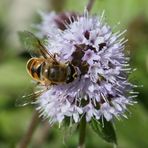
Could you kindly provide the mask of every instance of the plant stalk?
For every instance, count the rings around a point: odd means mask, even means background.
[[[30,124],[26,133],[22,139],[18,147],[19,148],[27,148],[30,142],[34,132],[39,122],[38,114],[37,111],[35,111],[32,117],[31,123]]]
[[[86,128],[86,121],[85,116],[83,116],[80,122],[79,127],[79,144],[78,148],[85,148],[85,142]]]
[[[89,0],[86,8],[87,8],[88,12],[90,12],[92,8],[95,1],[96,0]]]

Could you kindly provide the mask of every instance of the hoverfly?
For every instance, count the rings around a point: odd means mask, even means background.
[[[28,73],[35,82],[42,86],[45,86],[47,89],[33,93],[29,95],[23,96],[20,100],[16,101],[18,102],[17,105],[22,106],[23,106],[29,103],[29,102],[26,101],[33,101],[29,98],[33,97],[36,98],[40,96],[43,92],[48,90],[50,85],[66,84],[74,81],[78,76],[78,71],[76,67],[72,64],[69,62],[62,63],[62,62],[57,61],[56,56],[56,52],[55,54],[51,54],[42,43],[35,35],[30,32],[26,31],[22,32],[19,32],[19,34],[21,38],[28,50],[33,51],[39,51],[39,55],[33,56],[32,57],[32,58],[28,60],[26,67]]]

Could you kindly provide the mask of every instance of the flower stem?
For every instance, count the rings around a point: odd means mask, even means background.
[[[83,116],[80,123],[79,128],[79,144],[78,148],[85,148],[85,141],[86,127],[86,121],[85,116]]]
[[[59,12],[61,12],[64,8],[64,7],[66,4],[66,0],[51,0],[49,1],[49,5],[54,11]]]
[[[94,3],[95,0],[89,0],[86,8],[87,8],[88,12],[90,12]]]
[[[38,114],[37,111],[35,111],[32,117],[32,120],[30,124],[26,133],[20,143],[18,147],[21,148],[27,148],[31,140],[33,134],[39,122]]]

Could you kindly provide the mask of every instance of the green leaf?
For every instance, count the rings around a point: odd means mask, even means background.
[[[103,122],[99,120],[93,119],[91,120],[90,124],[93,130],[103,139],[107,142],[108,142],[112,143],[117,144],[117,140],[115,130],[113,125],[112,122],[105,121],[107,120],[103,118]]]
[[[63,124],[65,127],[69,127],[71,122],[70,119],[70,117],[65,117]]]

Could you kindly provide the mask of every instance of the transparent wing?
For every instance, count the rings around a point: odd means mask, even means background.
[[[15,106],[21,107],[19,106],[25,106],[29,104],[33,104],[31,103],[36,102],[34,101],[38,99],[37,98],[43,93],[41,92],[36,92],[28,95],[24,95],[20,98],[16,100]]]
[[[39,96],[43,94],[42,93],[46,91],[48,89],[43,89],[45,90],[39,90],[34,92],[33,90],[31,91],[30,89],[28,93],[27,89],[25,94],[24,92],[23,95],[21,95],[16,99],[15,106],[20,107],[21,106],[25,106],[29,104],[31,104],[36,101]]]
[[[20,31],[18,32],[19,38],[24,47],[28,50],[32,57],[38,57],[42,56],[47,59],[48,58],[52,59],[53,61],[58,63],[52,54],[46,50],[46,48],[42,43],[33,33],[26,31]]]
[[[32,103],[33,100],[31,99],[33,98],[27,97],[25,95],[16,100],[15,105],[17,107],[25,106]]]
[[[33,34],[27,31],[22,31],[24,32],[20,31],[18,33],[20,41],[24,47],[30,54],[32,57],[37,57],[41,56],[39,51],[38,49],[39,47],[38,48],[39,44],[38,41],[35,36],[31,35]]]

